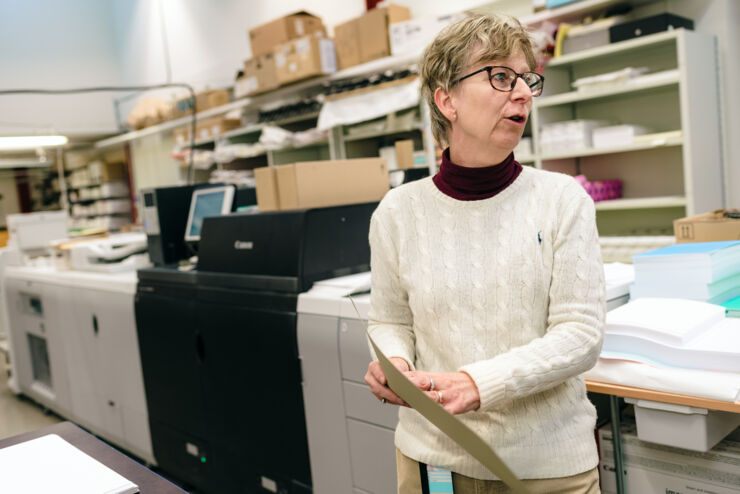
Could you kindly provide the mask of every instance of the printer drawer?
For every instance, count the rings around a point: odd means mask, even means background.
[[[352,463],[352,475],[354,487],[359,488],[371,494],[382,494],[393,493],[397,491],[397,480],[395,456],[394,435],[393,431],[347,418],[347,424],[350,446],[350,456]]]
[[[345,405],[346,415],[369,423],[379,425],[394,430],[398,422],[398,406],[386,404],[382,404],[370,391],[368,386],[352,382],[345,381],[342,383]]]

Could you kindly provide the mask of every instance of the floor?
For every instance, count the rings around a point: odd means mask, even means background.
[[[64,420],[51,412],[46,411],[35,403],[25,398],[15,395],[8,386],[8,365],[5,352],[0,351],[0,439],[31,431],[60,422]]]

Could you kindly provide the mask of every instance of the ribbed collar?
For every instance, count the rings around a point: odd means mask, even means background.
[[[433,181],[437,188],[446,195],[455,199],[466,201],[479,200],[492,197],[507,188],[521,173],[522,167],[514,158],[513,152],[501,163],[483,167],[466,167],[455,164],[449,158],[450,151],[448,147],[443,153],[442,160],[438,173],[433,177]]]

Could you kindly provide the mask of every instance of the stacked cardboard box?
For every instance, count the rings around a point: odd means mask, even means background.
[[[316,33],[281,44],[274,48],[276,77],[279,84],[285,84],[315,76],[332,73],[337,70],[334,44],[333,40],[325,38],[321,32]]]
[[[241,123],[240,119],[235,119],[227,118],[223,116],[219,116],[196,121],[196,140],[214,138],[226,131],[240,127]],[[176,128],[173,132],[176,144],[180,146],[188,145],[190,141],[191,127],[189,124],[181,127]]]
[[[303,162],[255,169],[257,201],[260,211],[290,210],[334,206],[379,201],[389,189],[388,169],[385,160],[381,158]]]
[[[249,38],[253,57],[264,55],[271,53],[274,47],[290,40],[301,37],[318,31],[327,32],[320,18],[305,11],[299,11],[261,25],[249,30]]]
[[[206,90],[196,93],[196,111],[199,112],[227,104],[230,100],[229,91],[226,89],[216,89],[214,90]],[[171,119],[181,118],[190,115],[192,108],[192,98],[188,96],[177,100],[174,104],[174,108],[171,114]]]
[[[387,56],[391,54],[389,35],[389,25],[395,23],[408,20],[411,18],[409,9],[395,4],[390,4],[384,7],[376,8],[359,17],[341,24],[335,27],[335,39],[337,50],[338,68],[342,69]]]
[[[740,240],[740,210],[733,209],[731,210],[718,210],[690,217],[682,218],[674,221],[674,231],[677,243]]]
[[[326,51],[325,44],[313,40],[325,38],[326,30],[320,18],[305,11],[298,11],[249,30],[248,36],[252,50],[252,58],[244,61],[244,77],[237,80],[238,93],[239,97],[261,93],[277,88],[280,84],[324,73],[330,69],[322,67],[322,49]],[[286,60],[292,54],[294,59]],[[333,43],[331,49],[333,58]]]

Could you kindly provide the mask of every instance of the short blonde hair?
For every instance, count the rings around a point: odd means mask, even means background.
[[[496,15],[474,15],[460,20],[444,28],[426,48],[420,64],[421,92],[423,98],[430,107],[432,131],[434,137],[440,145],[446,145],[450,127],[450,123],[437,107],[434,100],[434,93],[438,87],[448,92],[458,78],[464,76],[461,72],[470,66],[486,61],[508,58],[520,49],[524,54],[530,69],[534,70],[536,63],[532,41],[528,32],[515,17]]]

